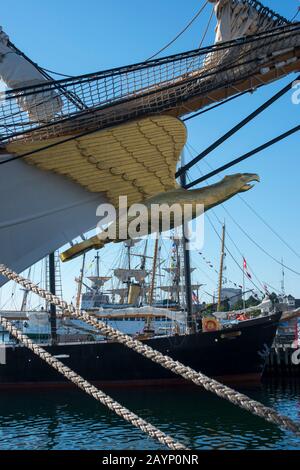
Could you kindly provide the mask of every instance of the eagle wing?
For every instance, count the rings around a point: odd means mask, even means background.
[[[91,192],[105,193],[109,201],[118,208],[119,195],[126,195],[128,199],[128,205],[143,201],[156,194],[176,188],[175,174],[178,161],[187,138],[186,126],[178,119],[170,116],[160,115],[129,122],[125,124],[99,131],[94,132],[84,136],[76,135],[72,139],[68,136],[37,142],[23,142],[14,141],[7,145],[7,151],[18,155],[36,152],[24,158],[25,162],[46,171],[51,171],[69,178]]]

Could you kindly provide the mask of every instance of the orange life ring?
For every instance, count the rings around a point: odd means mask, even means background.
[[[247,316],[244,314],[240,314],[242,315],[238,315],[236,319],[239,321],[243,321],[247,320]]]
[[[207,332],[216,331],[220,329],[220,324],[218,320],[213,317],[207,317],[202,319],[202,327],[203,331]]]

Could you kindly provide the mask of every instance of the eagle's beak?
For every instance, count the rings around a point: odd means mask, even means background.
[[[252,182],[257,181],[255,182],[260,182],[260,178],[259,175],[255,174],[250,174],[246,179],[247,183],[242,186],[241,190],[245,192],[253,188],[254,186],[254,184],[249,184]]]

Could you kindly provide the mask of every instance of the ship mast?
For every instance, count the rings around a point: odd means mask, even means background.
[[[96,276],[99,277],[100,277],[100,259],[99,252],[97,252],[96,257]]]
[[[82,260],[82,265],[80,275],[80,277],[78,281],[78,287],[76,301],[76,308],[79,312],[81,302],[81,298],[83,282],[84,273],[85,261],[86,254],[84,252]]]
[[[218,295],[218,303],[217,310],[221,312],[221,304],[222,298],[221,300],[222,295],[223,275],[224,262],[225,252],[225,235],[226,227],[225,229],[225,224],[224,222],[222,229],[222,233],[221,250],[220,267],[219,276]]]
[[[151,307],[153,303],[154,289],[155,285],[155,281],[157,265],[158,250],[159,242],[159,238],[157,235],[155,242],[154,253],[152,270],[152,274],[151,285],[149,295],[149,304]]]
[[[187,243],[188,241],[185,236],[185,231],[186,227],[183,227],[184,231],[183,236],[183,250],[185,281],[185,294],[187,318],[187,328],[192,331],[194,328],[192,316],[192,300],[191,277],[190,253],[187,247]],[[180,183],[183,188],[187,185],[186,171],[183,171],[180,177]],[[185,164],[184,159],[184,153],[182,153],[181,164],[183,169]]]
[[[25,288],[26,289],[23,289],[24,292],[22,302],[21,308],[21,312],[22,312],[26,311],[27,307],[27,301],[30,290]],[[27,278],[30,279],[31,275],[31,266],[28,271],[28,273]]]

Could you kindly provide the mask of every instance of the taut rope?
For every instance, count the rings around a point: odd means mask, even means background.
[[[83,391],[127,421],[161,443],[173,450],[188,450],[185,446],[181,444],[129,410],[120,404],[102,391],[95,387],[57,359],[38,345],[33,343],[28,336],[24,334],[19,330],[13,326],[11,322],[0,316],[0,324],[15,338],[19,341],[27,348]]]
[[[102,334],[131,349],[158,364],[178,375],[209,391],[251,413],[262,418],[271,423],[275,424],[295,433],[300,436],[300,425],[289,418],[280,414],[274,410],[252,399],[241,393],[234,390],[179,362],[174,360],[170,357],[166,356],[141,342],[95,319],[85,312],[81,313],[75,309],[73,305],[69,305],[58,297],[45,290],[14,272],[5,266],[0,264],[0,273],[7,278],[16,282],[20,285],[59,307],[72,317],[83,321],[99,330]],[[5,320],[1,319],[1,323],[5,328]]]

